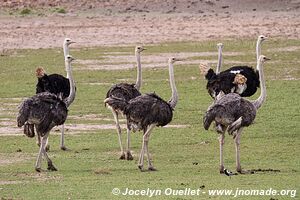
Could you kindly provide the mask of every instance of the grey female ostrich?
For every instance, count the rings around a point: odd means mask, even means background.
[[[220,173],[224,173],[223,152],[223,148],[226,128],[230,135],[234,135],[235,144],[236,150],[236,168],[237,172],[242,173],[240,162],[240,138],[243,128],[248,126],[252,124],[256,116],[256,112],[261,106],[264,102],[266,98],[266,89],[264,76],[263,71],[263,63],[269,59],[262,55],[261,55],[257,62],[257,67],[259,71],[259,76],[261,84],[261,93],[258,99],[254,101],[250,101],[241,97],[235,93],[230,93],[226,95],[222,92],[218,95],[214,102],[208,109],[203,119],[203,124],[205,129],[208,130],[212,122],[215,121],[216,125],[216,130],[220,135],[219,139],[220,147]]]
[[[216,73],[212,69],[205,65],[200,64],[200,69],[202,74],[204,74],[206,79],[208,80],[207,87],[209,94],[214,98],[222,90],[226,94],[233,92],[239,94],[243,97],[247,97],[251,96],[256,93],[257,89],[259,86],[259,74],[258,69],[254,70],[252,67],[246,66],[235,66],[221,72],[220,71],[222,60],[222,52],[223,44],[219,43],[218,46],[218,63]],[[266,36],[260,35],[257,40],[256,49],[256,54],[257,60],[261,54],[261,43],[268,38]]]
[[[143,172],[144,159],[144,155],[146,151],[148,162],[148,170],[155,171],[155,169],[152,164],[150,158],[148,146],[150,134],[155,126],[164,126],[171,122],[173,115],[173,111],[176,105],[178,100],[178,96],[174,78],[173,63],[179,59],[174,58],[170,58],[168,62],[169,64],[169,74],[170,82],[172,93],[171,99],[167,102],[165,101],[154,93],[142,95],[128,101],[122,98],[114,97],[109,97],[104,102],[122,111],[126,116],[128,129],[139,130],[143,130],[143,141],[138,164],[138,168]]]
[[[64,99],[68,97],[70,93],[70,85],[67,73],[67,78],[59,74],[53,74],[47,75],[44,70],[43,68],[37,68],[36,73],[37,79],[38,77],[38,82],[36,86],[36,94],[43,92],[48,92],[52,93],[56,95],[62,95],[63,100]],[[69,45],[76,42],[73,41],[69,38],[65,38],[63,44],[64,59],[66,59],[66,56],[69,55]],[[68,150],[67,149],[65,145],[64,133],[65,131],[64,124],[62,124],[61,131],[60,145],[60,149],[64,150]],[[41,137],[37,137],[38,141],[37,142],[40,147],[41,139]],[[49,148],[47,145],[47,149]]]
[[[107,93],[106,98],[112,97],[112,96],[129,101],[129,100],[141,95],[139,91],[141,86],[142,78],[141,64],[140,55],[143,50],[145,50],[146,49],[141,46],[136,46],[135,50],[135,54],[137,61],[137,79],[135,84],[121,83],[115,85],[111,87]],[[119,122],[119,114],[123,114],[123,112],[113,105],[108,104],[108,108],[112,111],[116,125],[121,153],[120,159],[134,160],[133,159],[130,149],[130,129],[127,128],[127,147],[126,158],[123,148],[121,136],[121,128]],[[107,103],[105,103],[105,106],[107,106]]]
[[[22,127],[24,124],[24,133],[30,137],[34,137],[34,125],[36,128],[37,134],[41,139],[41,143],[38,156],[37,157],[35,168],[36,171],[41,172],[41,167],[42,153],[47,160],[48,166],[48,170],[53,171],[57,170],[48,156],[46,150],[47,143],[50,130],[55,126],[60,125],[64,123],[67,117],[68,109],[67,109],[75,97],[75,90],[71,67],[71,63],[73,59],[71,56],[67,56],[65,61],[67,68],[67,73],[69,78],[70,86],[70,93],[68,97],[62,100],[60,96],[47,92],[40,93],[30,98],[24,100],[19,107],[19,112],[17,118],[18,127]]]

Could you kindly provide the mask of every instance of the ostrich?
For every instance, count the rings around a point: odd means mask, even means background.
[[[257,89],[259,86],[259,74],[258,69],[254,70],[252,67],[244,66],[235,66],[221,72],[220,71],[222,60],[222,50],[223,46],[220,42],[218,45],[218,63],[216,73],[211,69],[209,69],[207,65],[200,64],[200,69],[202,74],[204,74],[206,79],[208,80],[207,87],[209,93],[214,99],[218,93],[222,90],[226,94],[233,92],[240,94],[243,97],[247,97],[251,96],[256,93]],[[257,60],[261,53],[261,43],[268,38],[266,36],[260,35],[257,40],[256,48],[256,52]],[[237,84],[237,80],[242,80],[243,81]]]
[[[257,109],[259,109],[266,99],[266,89],[264,76],[263,71],[263,63],[269,59],[262,55],[261,55],[257,62],[257,67],[259,71],[259,76],[261,84],[261,93],[258,99],[250,101],[239,96],[238,94],[234,93],[225,94],[221,91],[216,98],[214,102],[208,109],[203,119],[203,124],[205,129],[208,130],[212,122],[215,121],[216,125],[216,130],[220,135],[219,139],[220,147],[220,173],[224,173],[223,154],[223,148],[226,128],[230,135],[234,135],[233,137],[235,141],[236,155],[236,169],[238,173],[243,173],[240,163],[240,139],[243,128],[248,126],[252,124],[256,116]]]
[[[41,139],[41,143],[35,166],[35,170],[38,172],[41,172],[41,165],[42,155],[44,155],[47,160],[48,166],[48,170],[53,171],[57,170],[48,156],[46,149],[49,133],[51,129],[55,126],[60,125],[64,123],[67,117],[68,109],[67,109],[75,97],[75,90],[72,73],[71,66],[71,62],[75,59],[68,55],[65,60],[67,68],[67,73],[69,76],[70,88],[70,92],[68,97],[62,100],[59,96],[52,93],[46,92],[39,93],[30,98],[26,99],[20,104],[19,108],[19,112],[17,117],[17,121],[18,127],[24,126],[24,133],[30,137],[34,137],[34,125],[36,128],[37,134]]]
[[[174,78],[173,63],[180,60],[175,58],[170,58],[168,62],[169,64],[169,74],[170,82],[172,93],[171,99],[167,102],[158,96],[154,93],[142,95],[128,101],[122,98],[115,97],[113,96],[106,99],[105,102],[109,105],[113,106],[122,111],[126,116],[128,129],[139,130],[143,130],[143,139],[142,146],[139,158],[138,167],[143,172],[144,158],[144,154],[147,153],[148,167],[148,171],[154,171],[156,170],[151,163],[148,146],[150,135],[152,131],[155,126],[164,126],[171,122],[173,115],[173,111],[177,103],[178,99],[177,91]]]
[[[107,93],[106,98],[113,97],[111,96],[117,97],[123,99],[127,101],[141,95],[139,91],[141,86],[142,79],[141,64],[140,55],[143,50],[147,50],[144,47],[140,46],[136,46],[135,49],[135,54],[137,61],[137,79],[135,84],[121,83],[112,86]],[[115,122],[118,135],[119,145],[120,145],[121,153],[120,159],[134,160],[130,150],[130,131],[127,127],[127,148],[126,157],[123,148],[121,136],[121,128],[119,122],[119,114],[123,114],[123,112],[119,109],[111,105],[108,104],[108,107],[111,111],[114,117]],[[107,105],[105,102],[105,106]]]
[[[70,93],[70,85],[67,73],[67,78],[59,74],[55,74],[47,75],[44,70],[44,69],[39,67],[36,71],[36,75],[38,79],[38,82],[36,86],[36,94],[43,92],[48,92],[52,93],[56,95],[62,95],[63,99],[68,97]],[[66,59],[66,56],[69,55],[69,45],[76,42],[73,41],[72,42],[70,38],[65,38],[63,45],[64,59]],[[62,150],[67,150],[64,143],[64,133],[65,129],[63,123],[61,131],[60,148]],[[38,145],[40,145],[40,139],[38,136]]]

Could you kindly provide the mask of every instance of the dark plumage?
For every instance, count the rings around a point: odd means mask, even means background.
[[[228,131],[230,134],[241,127],[246,127],[253,123],[256,115],[256,109],[253,104],[249,101],[241,97],[237,94],[233,93],[228,94],[223,96],[215,101],[211,107],[207,111],[203,119],[204,128],[207,130],[213,121],[215,121],[217,126],[220,125],[226,130],[226,127],[229,126]],[[238,126],[233,126],[232,124],[241,117],[242,119]]]
[[[135,84],[121,83],[115,85],[110,88],[106,95],[106,98],[112,97],[116,97],[117,98],[122,99],[127,102],[132,99],[136,97],[141,95],[141,93],[135,88]],[[109,105],[114,109],[120,110],[124,110],[119,108],[118,108],[113,105]]]
[[[128,101],[120,98],[112,97],[107,99],[106,103],[113,107],[121,110],[125,114],[127,118],[127,122],[130,129],[146,131],[147,127],[151,124],[156,124],[156,126],[164,126],[171,122],[173,115],[172,109],[169,103],[168,103],[154,93],[146,94],[137,97]]]
[[[69,55],[67,55],[66,60],[66,70],[69,77],[70,89],[70,93],[68,97],[62,100],[60,95],[53,94],[48,92],[39,93],[30,98],[26,99],[20,104],[17,119],[17,123],[18,127],[22,127],[24,124],[24,132],[27,136],[32,137],[35,135],[34,130],[34,126],[35,126],[40,144],[40,148],[35,167],[36,171],[41,172],[41,167],[42,155],[44,155],[47,160],[48,164],[48,170],[56,171],[57,170],[48,156],[46,151],[46,147],[48,142],[48,138],[50,130],[55,126],[63,124],[67,118],[68,112],[67,108],[71,103],[74,99],[75,95],[75,91],[73,78],[72,74],[71,63],[74,59]]]
[[[46,157],[48,164],[48,170],[55,171],[57,170],[48,156],[45,148],[47,144],[48,139],[48,135],[51,129],[55,126],[60,125],[64,123],[67,117],[68,112],[66,104],[57,96],[47,92],[36,94],[36,95],[23,101],[19,107],[19,112],[17,118],[18,127],[22,127],[24,124],[24,133],[29,137],[34,137],[34,127],[35,125],[38,136],[42,138],[42,142],[40,146],[40,149],[35,168],[39,173],[41,170],[40,165],[42,153]]]
[[[240,74],[246,77],[247,79],[246,83],[247,87],[246,88],[240,95],[243,97],[249,97],[255,94],[260,85],[259,76],[259,72],[251,67],[245,66],[234,66],[220,73],[229,73],[234,71],[236,72],[238,71],[239,73],[237,74]]]
[[[128,102],[128,101],[141,95],[139,91],[141,86],[142,80],[142,74],[140,57],[141,52],[145,50],[145,48],[141,46],[136,46],[135,50],[135,54],[137,61],[137,79],[135,84],[124,83],[120,83],[112,86],[109,90],[106,95],[106,99],[112,97]],[[121,135],[121,129],[119,121],[119,114],[123,114],[122,113],[124,109],[120,107],[122,105],[115,105],[113,104],[108,106],[111,110],[115,120],[118,136],[119,143],[121,151],[121,154],[120,159],[134,160],[133,159],[130,149],[130,131],[127,126],[127,148],[126,157],[123,147]],[[107,103],[105,103],[106,107]]]
[[[68,111],[66,106],[64,102],[54,94],[46,92],[40,93],[32,97],[27,99],[22,102],[19,108],[19,113],[17,119],[18,127],[22,127],[25,123],[24,132],[32,132],[33,129],[29,126],[36,125],[36,129],[39,135],[43,137],[46,133],[50,131],[54,126],[60,125],[64,123],[66,119]],[[29,128],[32,129],[28,131],[25,130]]]
[[[141,95],[134,98],[128,101],[123,98],[111,96],[105,99],[105,103],[126,115],[127,122],[127,126],[129,130],[143,130],[143,143],[139,159],[139,163],[138,166],[140,170],[143,170],[144,160],[144,155],[146,151],[148,162],[148,170],[152,171],[156,169],[152,165],[148,148],[149,138],[153,128],[156,126],[164,126],[171,122],[173,115],[173,110],[176,105],[178,100],[178,96],[174,78],[173,62],[180,60],[175,58],[170,58],[168,62],[169,64],[169,72],[170,84],[172,92],[172,96],[169,102],[167,102],[155,94],[154,93]]]
[[[57,74],[53,74],[49,75],[45,74],[41,77],[38,77],[38,82],[36,86],[36,94],[43,92],[49,92],[58,95],[62,94],[62,98],[67,98],[70,92],[70,86],[69,79],[68,79],[61,75]]]
[[[213,99],[218,95],[221,90],[226,94],[233,92],[238,94],[243,97],[247,97],[251,96],[256,93],[257,89],[260,85],[259,76],[259,72],[251,67],[245,66],[235,66],[228,69],[224,71],[220,72],[222,60],[222,55],[223,43],[217,44],[218,48],[218,62],[216,72],[212,69],[206,66],[201,64],[200,67],[201,73],[205,75],[205,77],[208,81],[207,86],[208,92]],[[256,58],[257,63],[261,54],[261,45],[263,41],[267,39],[267,37],[263,35],[259,35],[257,40],[256,47]]]
[[[239,148],[240,142],[240,138],[243,128],[248,126],[252,124],[256,116],[257,111],[262,105],[266,98],[266,89],[263,70],[263,63],[269,59],[262,55],[258,58],[258,63],[257,67],[259,71],[259,77],[261,85],[261,94],[256,100],[252,101],[245,99],[239,95],[235,93],[231,93],[225,94],[221,90],[216,97],[213,103],[207,110],[203,118],[203,125],[206,130],[208,130],[212,122],[214,121],[216,125],[216,130],[220,135],[219,141],[220,145],[220,173],[224,173],[223,148],[226,129],[229,134],[233,134],[234,136],[236,152],[236,168],[238,172],[242,173],[240,162],[240,152]]]
[[[233,92],[237,93],[243,97],[247,97],[251,96],[256,93],[257,89],[258,88],[260,83],[259,80],[259,73],[251,67],[245,66],[235,66],[219,73],[218,75],[211,69],[210,68],[205,76],[207,80],[207,89],[210,96],[214,98],[218,95],[220,91],[222,91],[226,94]],[[245,83],[245,87],[242,91],[238,90],[238,85],[234,81],[237,74],[240,74],[244,76],[247,80]]]

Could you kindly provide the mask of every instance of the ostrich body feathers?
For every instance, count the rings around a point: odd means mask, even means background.
[[[38,78],[38,82],[36,86],[36,94],[44,92],[49,92],[58,95],[62,94],[62,98],[64,99],[68,97],[70,93],[70,86],[69,79],[59,74],[53,74],[49,75],[45,74],[43,75],[45,76]]]
[[[169,103],[165,101],[154,93],[141,95],[129,101],[122,99],[114,97],[108,98],[105,102],[111,106],[119,109],[126,115],[127,119],[128,126],[132,129],[136,130],[136,129],[145,131],[149,125],[154,124],[158,126],[164,126],[171,122],[173,115],[173,111]]]
[[[233,130],[237,130],[238,128],[248,126],[253,123],[254,120],[256,115],[256,109],[252,103],[245,99],[234,93],[229,93],[215,100],[215,101],[208,109],[203,119],[203,124],[205,129],[208,130],[208,129],[213,121],[215,121],[217,125],[221,125],[225,127],[229,126],[233,123],[240,118],[242,118],[242,120],[239,126],[235,126]]]
[[[64,123],[67,117],[68,111],[66,106],[64,102],[54,94],[48,92],[45,92],[34,95],[33,97],[26,99],[20,104],[19,108],[19,112],[17,118],[18,127],[22,127],[24,124],[24,132],[27,136],[32,137],[34,136],[34,131],[33,126],[36,125],[36,129],[38,133],[42,136],[48,132],[55,126],[60,125]]]

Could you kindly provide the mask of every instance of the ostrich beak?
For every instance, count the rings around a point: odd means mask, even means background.
[[[71,41],[70,44],[75,43],[77,42]]]
[[[266,61],[271,60],[270,58],[265,57],[265,59]]]

